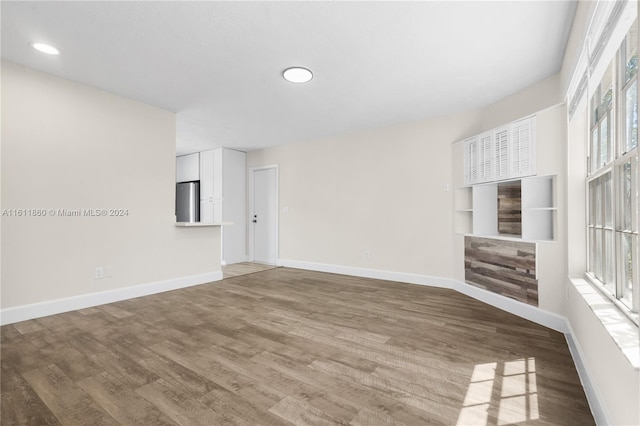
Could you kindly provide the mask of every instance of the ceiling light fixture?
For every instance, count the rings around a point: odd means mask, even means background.
[[[53,46],[47,44],[36,42],[31,43],[32,47],[40,52],[51,55],[57,55],[61,52],[58,49]]]
[[[311,71],[305,68],[301,67],[291,67],[283,71],[283,75],[284,79],[290,82],[295,83],[305,83],[309,81],[314,77]]]

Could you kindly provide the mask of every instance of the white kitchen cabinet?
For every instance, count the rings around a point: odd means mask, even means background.
[[[213,168],[214,172],[213,189],[213,199],[222,199],[224,195],[225,172],[226,174],[233,165],[229,163],[224,164],[223,159],[229,159],[232,154],[230,153],[240,153],[243,159],[245,158],[246,154],[242,152],[220,148],[213,150]],[[230,184],[227,180],[226,185]]]
[[[214,179],[215,175],[214,160],[214,150],[210,150],[206,151],[200,152],[200,196],[201,200],[213,201],[214,195]]]
[[[200,166],[199,153],[195,153],[176,157],[176,183],[185,182],[196,181],[200,179]]]
[[[222,227],[222,258],[223,264],[228,264],[246,261],[246,153],[226,148],[218,148],[201,152],[201,187],[200,199],[201,215],[201,222],[232,222],[233,225]]]

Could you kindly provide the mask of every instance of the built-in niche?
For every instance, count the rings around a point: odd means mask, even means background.
[[[455,208],[456,233],[471,234],[478,236],[490,236],[512,238],[530,241],[551,241],[555,239],[556,233],[556,220],[557,212],[555,192],[555,175],[526,177],[521,179],[468,186],[456,188],[455,199]]]
[[[498,234],[503,235],[522,237],[522,210],[521,187],[521,180],[507,182],[499,183],[497,187],[497,206]]]

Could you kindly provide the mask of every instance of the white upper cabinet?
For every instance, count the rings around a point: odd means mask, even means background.
[[[200,152],[200,169],[201,173],[200,192],[200,198],[203,199],[213,201],[214,195],[214,179],[215,175],[214,168],[214,150]]]
[[[192,154],[176,157],[176,183],[195,181],[200,180],[200,168],[199,153]]]
[[[224,170],[230,166],[223,167],[223,153],[229,151],[225,149],[220,148],[213,150],[213,168],[214,172],[213,187],[213,199],[222,199],[225,194],[223,190],[224,176]],[[240,153],[244,156],[246,154]]]
[[[531,176],[536,174],[535,159],[535,116],[514,122],[511,126],[510,149],[510,177],[518,177]]]
[[[535,158],[535,117],[529,117],[491,130],[464,140],[464,185],[470,185],[536,175]]]
[[[223,197],[223,168],[222,164],[223,150],[224,149],[220,148],[209,150],[200,153],[200,173],[201,177],[200,190],[200,198],[204,200],[212,201],[224,198]]]

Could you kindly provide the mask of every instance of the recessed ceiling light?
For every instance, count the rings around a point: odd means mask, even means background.
[[[32,47],[40,52],[51,55],[57,55],[60,53],[58,49],[50,45],[42,43],[34,42],[30,44]]]
[[[295,83],[305,83],[309,81],[314,77],[311,71],[305,68],[299,67],[292,67],[285,70],[283,74],[284,79],[290,82]]]

